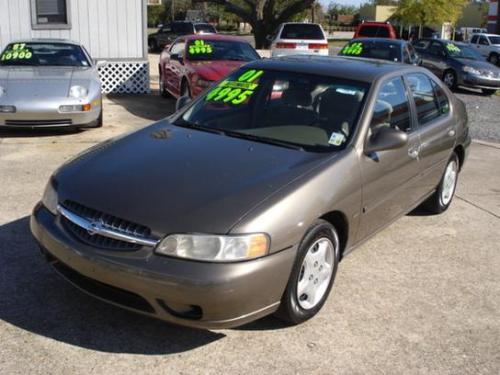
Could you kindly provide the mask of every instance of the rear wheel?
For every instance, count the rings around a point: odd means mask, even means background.
[[[448,70],[444,72],[443,77],[443,81],[450,90],[452,90],[456,89],[457,85],[457,80],[456,73],[452,70]]]
[[[276,315],[281,319],[294,324],[298,324],[311,318],[319,312],[328,297],[334,281],[339,261],[339,242],[337,233],[334,227],[324,220],[317,220],[304,237],[299,247],[297,257],[278,311]]]
[[[432,213],[438,214],[447,210],[451,203],[455,192],[458,179],[459,167],[459,160],[457,154],[454,152],[449,160],[444,173],[435,193],[423,203],[423,208]]]

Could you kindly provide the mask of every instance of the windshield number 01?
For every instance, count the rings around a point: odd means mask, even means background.
[[[237,105],[246,101],[249,96],[253,94],[253,90],[259,85],[255,84],[250,84],[253,82],[263,74],[263,70],[249,70],[240,76],[236,82],[228,81],[224,81],[208,93],[205,99],[207,101],[220,101]]]

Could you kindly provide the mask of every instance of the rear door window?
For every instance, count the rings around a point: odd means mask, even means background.
[[[443,113],[442,108],[448,107],[449,112],[449,103],[446,105],[447,99],[443,91],[439,97],[437,94],[435,88],[436,84],[426,75],[422,73],[414,73],[408,75],[407,78],[415,105],[419,125],[425,125],[430,123],[441,116]]]
[[[473,37],[472,35],[471,42],[471,43],[476,44],[478,40],[479,36],[478,35],[474,35]]]
[[[298,39],[317,40],[321,40],[325,39],[323,32],[319,25],[313,24],[284,24],[280,37],[282,39]]]
[[[194,26],[196,34],[197,33],[216,33],[216,31],[214,27],[212,25],[208,24],[195,24]]]
[[[424,51],[429,47],[430,41],[426,40],[419,40],[421,41],[417,41],[414,45],[415,49],[419,51]]]
[[[445,54],[444,49],[441,43],[437,42],[432,42],[432,43],[429,49],[429,53],[434,56],[441,57]]]

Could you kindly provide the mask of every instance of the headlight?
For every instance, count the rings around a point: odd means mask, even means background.
[[[175,234],[166,237],[160,242],[155,251],[158,254],[190,259],[219,262],[246,260],[260,257],[268,254],[270,241],[268,236],[264,234],[238,235],[232,236],[202,235]]]
[[[82,86],[72,86],[70,89],[69,96],[75,98],[83,98],[87,96],[88,92],[88,90]]]
[[[6,92],[4,88],[1,86],[0,87],[0,97],[4,96]]]
[[[57,193],[53,185],[53,182],[51,178],[47,184],[42,198],[42,202],[43,204],[52,214],[57,215],[58,198]]]
[[[464,66],[463,69],[463,71],[468,73],[476,75],[480,75],[481,73],[480,71],[472,67],[468,66]]]

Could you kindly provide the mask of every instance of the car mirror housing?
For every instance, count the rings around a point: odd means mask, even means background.
[[[175,109],[177,111],[181,109],[186,106],[190,101],[191,103],[191,98],[188,96],[182,96],[178,98],[176,102]]]
[[[365,154],[370,154],[374,152],[396,149],[400,148],[404,146],[408,143],[408,136],[405,132],[389,127],[381,128],[371,135],[366,145],[364,150]]]

